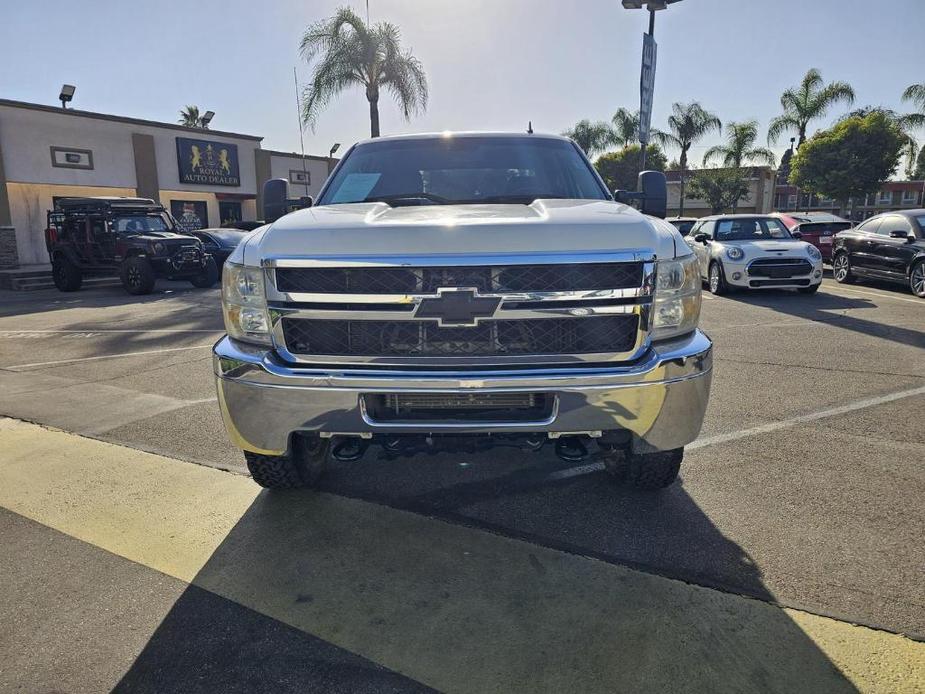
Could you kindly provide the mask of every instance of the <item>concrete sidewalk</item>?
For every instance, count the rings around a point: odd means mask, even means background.
[[[185,596],[204,591],[428,686],[449,692],[632,691],[925,691],[925,645],[903,637],[676,581],[366,502],[310,492],[275,494],[263,492],[247,478],[8,419],[0,420],[0,506],[20,516],[186,584]],[[13,634],[0,640],[0,663],[29,662],[34,673],[53,668],[58,653],[22,653],[31,630],[79,598],[80,590],[58,592],[55,604],[36,604],[26,619],[0,613],[0,622],[13,625]],[[139,667],[166,646],[149,625],[123,665],[124,676],[138,682]],[[162,625],[178,619],[186,601],[183,596],[165,604]],[[63,560],[54,554],[42,558],[51,568]],[[76,638],[70,647],[79,651],[90,643]],[[0,670],[5,682],[15,682],[16,673]]]

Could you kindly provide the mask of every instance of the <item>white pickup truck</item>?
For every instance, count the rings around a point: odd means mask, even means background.
[[[254,481],[268,488],[314,485],[328,460],[356,461],[373,444],[391,456],[425,450],[479,448],[501,440],[535,450],[548,443],[566,460],[599,459],[620,482],[652,490],[676,480],[685,445],[697,438],[709,399],[712,342],[698,329],[701,285],[696,258],[675,228],[664,220],[665,180],[661,174],[643,172],[641,194],[611,194],[579,148],[567,138],[535,134],[460,133],[379,138],[356,144],[343,158],[311,206],[279,217],[289,201],[284,181],[270,181],[263,194],[269,222],[240,244],[224,266],[222,299],[227,335],[214,346],[214,367],[222,416],[232,441],[243,450]],[[639,196],[642,213],[620,201]]]

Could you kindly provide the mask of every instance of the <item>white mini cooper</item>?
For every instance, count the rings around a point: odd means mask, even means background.
[[[811,244],[801,241],[799,232],[790,232],[779,219],[768,215],[713,215],[699,220],[685,239],[698,257],[701,277],[707,281],[711,293],[720,295],[734,289],[796,289],[802,293],[812,294],[818,290],[822,279],[822,257],[820,251]]]

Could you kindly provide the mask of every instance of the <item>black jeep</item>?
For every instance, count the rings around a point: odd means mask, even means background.
[[[120,197],[70,197],[57,200],[53,211],[48,212],[46,244],[51,259],[54,283],[61,292],[80,290],[83,277],[89,275],[111,275],[118,272],[124,287],[130,294],[147,294],[153,290],[157,278],[176,280],[189,280],[195,287],[206,288],[213,286],[218,278],[218,269],[212,256],[206,253],[199,239],[179,232],[175,221],[162,206],[149,199]]]

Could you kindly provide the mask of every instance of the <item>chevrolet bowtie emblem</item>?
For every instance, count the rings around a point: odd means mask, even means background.
[[[462,326],[471,327],[476,326],[480,319],[493,317],[501,301],[501,297],[486,297],[480,296],[476,288],[439,288],[436,297],[425,297],[419,304],[414,316],[421,319],[436,319],[440,327]]]

